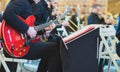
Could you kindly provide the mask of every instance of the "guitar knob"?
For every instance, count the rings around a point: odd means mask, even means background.
[[[27,49],[23,49],[23,52],[27,51],[25,50]]]
[[[20,49],[22,46],[23,45],[20,45]]]
[[[16,48],[15,51],[18,51],[18,48]]]
[[[20,52],[19,54],[21,57],[22,53],[22,52]]]

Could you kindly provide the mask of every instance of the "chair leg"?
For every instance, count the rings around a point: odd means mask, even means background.
[[[22,72],[22,67],[21,69],[20,63],[17,64],[17,68],[16,72]]]
[[[1,60],[1,62],[6,72],[10,72],[10,70],[7,65],[5,61],[6,60]]]
[[[110,67],[112,62],[110,58],[108,62],[108,67],[107,72],[110,72]]]

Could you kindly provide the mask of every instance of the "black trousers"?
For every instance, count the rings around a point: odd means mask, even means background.
[[[47,42],[40,42],[32,43],[31,46],[30,50],[26,56],[22,58],[33,60],[31,59],[40,59],[41,58],[42,59],[38,67],[38,72],[46,72],[44,71],[48,70],[48,72],[63,72],[61,59],[60,54],[60,49],[62,42],[62,41],[61,37],[54,35],[55,36],[51,36],[49,37]]]
[[[27,55],[21,58],[24,59],[33,60],[38,59],[42,59],[38,67],[38,72],[46,72],[44,71],[48,70],[48,72],[63,72],[62,64],[61,59],[60,52],[61,42],[63,42],[61,38],[62,37],[57,36],[53,35],[55,36],[51,36],[49,37],[47,42],[39,42],[33,43],[31,44],[30,49]],[[16,66],[18,66],[14,63],[10,63],[10,64],[9,66],[12,72],[16,72]],[[12,57],[10,56],[7,54],[6,53],[7,57]],[[1,71],[1,68],[0,71],[4,72],[6,71],[3,71],[3,67]]]

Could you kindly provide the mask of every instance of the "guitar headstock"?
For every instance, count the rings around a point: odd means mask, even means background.
[[[64,21],[63,21],[66,15],[71,12],[70,6],[67,6],[65,12],[60,16],[57,17],[58,18],[52,21],[49,21],[49,16],[48,19],[47,18],[46,25],[48,25],[49,26],[50,24],[55,23],[55,24],[59,24]],[[48,22],[49,21],[49,22]]]
[[[61,19],[64,19],[66,15],[70,13],[71,11],[70,6],[67,6],[66,10],[65,11],[61,16]]]
[[[70,13],[71,11],[70,6],[67,6],[65,13]]]

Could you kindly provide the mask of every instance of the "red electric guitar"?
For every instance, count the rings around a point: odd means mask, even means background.
[[[18,32],[11,27],[3,20],[2,23],[2,28],[1,26],[2,30],[1,28],[2,32],[2,37],[4,42],[4,46],[6,47],[4,47],[6,51],[7,51],[9,55],[16,57],[21,57],[25,55],[27,54],[25,53],[27,53],[29,49],[29,45],[27,45],[25,44],[27,40],[25,35],[21,33]],[[34,16],[30,16],[25,20],[19,17],[20,19],[30,26],[34,26],[35,17]]]
[[[3,20],[2,23],[2,28],[1,26],[2,33],[2,37],[4,41],[5,50],[9,53],[8,54],[14,57],[21,57],[25,56],[28,52],[30,47],[30,43],[33,42],[41,41],[40,40],[40,36],[37,36],[37,37],[33,39],[29,38],[26,34],[20,33],[18,32],[10,26]],[[35,26],[34,25],[35,17],[32,15],[30,16],[26,19],[24,20],[22,17],[18,16],[19,18],[29,26],[34,26],[34,27],[36,31],[39,31],[47,27],[51,24],[59,20],[55,19],[57,20],[55,20],[41,25]]]
[[[1,33],[2,31],[2,36],[4,43],[3,41],[4,45],[3,43],[4,47],[4,48],[8,53],[8,54],[14,57],[21,57],[25,56],[28,52],[30,47],[30,43],[33,42],[40,41],[40,37],[38,36],[34,39],[30,39],[26,34],[20,33],[18,32],[10,26],[3,20],[2,22]],[[41,25],[35,26],[34,25],[35,17],[32,15],[28,17],[28,18],[24,20],[22,17],[18,16],[19,18],[29,26],[34,26],[34,27],[36,31],[39,31],[49,26],[50,24],[55,23],[59,21],[60,22],[62,18],[64,18],[66,14],[70,11],[69,6],[66,11],[65,13],[64,11],[64,13],[60,18],[53,21],[51,21]]]
[[[37,36],[37,37],[33,39],[29,38],[26,34],[20,33],[18,32],[10,26],[3,20],[2,23],[2,27],[1,28],[2,32],[2,36],[4,43],[5,49],[8,53],[10,55],[14,57],[21,57],[25,56],[28,52],[30,47],[30,43],[33,42],[41,41],[40,40],[40,36]],[[36,26],[35,26],[34,25],[35,17],[32,15],[28,17],[28,18],[24,20],[22,17],[18,16],[19,18],[29,26],[34,26],[35,29],[37,31],[39,31],[45,28],[46,27],[47,27],[54,22],[58,21],[57,20],[51,21],[53,22],[48,22],[48,23]]]

